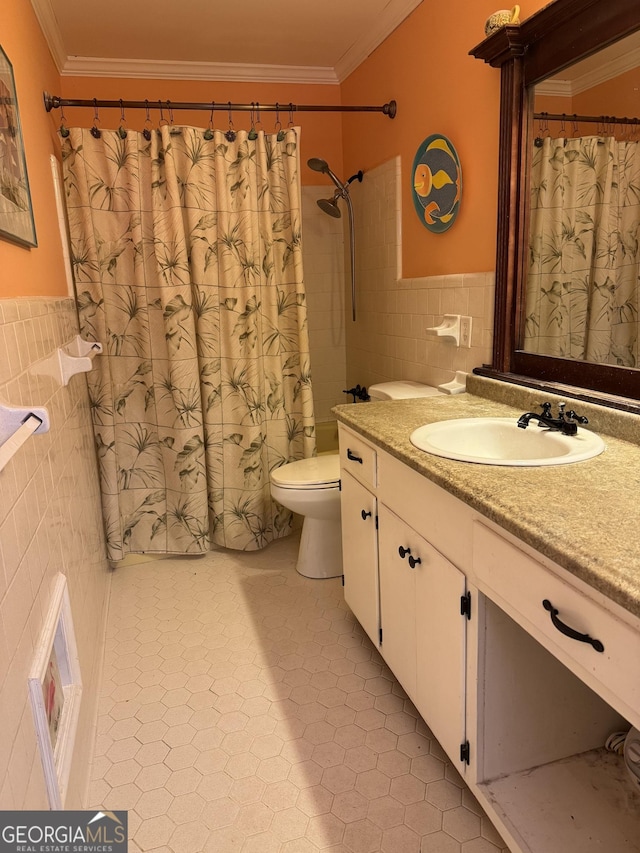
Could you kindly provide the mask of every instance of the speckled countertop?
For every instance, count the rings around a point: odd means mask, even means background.
[[[416,449],[408,439],[412,431],[423,424],[452,418],[473,417],[517,417],[525,411],[539,411],[537,404],[543,399],[555,400],[563,398],[479,377],[469,377],[466,393],[460,395],[338,406],[334,409],[337,419],[420,473],[640,618],[640,417],[572,400],[570,406],[589,417],[589,427],[600,434],[606,443],[605,452],[593,459],[568,465],[535,467],[515,467],[484,465],[447,460]]]

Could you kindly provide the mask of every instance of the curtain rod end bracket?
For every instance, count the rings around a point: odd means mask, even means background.
[[[388,115],[392,119],[396,118],[397,110],[397,104],[396,100],[392,100],[383,106],[383,110],[384,114]]]
[[[57,96],[50,95],[48,92],[44,91],[43,96],[44,105],[47,112],[51,112],[52,109],[60,107],[60,101],[61,99]]]

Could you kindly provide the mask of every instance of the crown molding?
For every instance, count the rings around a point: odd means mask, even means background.
[[[640,47],[629,51],[591,71],[584,74],[574,80],[572,87],[574,95],[587,90],[629,71],[637,68],[640,64]]]
[[[121,59],[72,56],[67,58],[61,72],[61,76],[74,76],[159,79],[201,80],[231,82],[272,82],[318,84],[335,84],[339,82],[334,69],[327,67],[297,66],[231,63]]]
[[[360,35],[340,59],[335,68],[318,66],[295,66],[256,64],[177,61],[101,58],[97,57],[68,56],[50,0],[30,0],[59,73],[63,76],[79,76],[160,79],[180,79],[249,82],[263,81],[268,82],[319,84],[338,84],[351,74],[420,4],[423,0],[400,0],[390,9],[388,5],[365,33]]]
[[[383,11],[372,24],[365,34],[357,39],[354,43],[338,61],[334,69],[338,82],[343,82],[386,38],[421,4],[422,0],[404,0],[404,2],[394,4],[391,11],[388,4]]]
[[[62,73],[67,60],[67,55],[57,21],[49,0],[31,0],[32,6],[47,43],[58,72]]]
[[[535,84],[535,91],[536,95],[560,97],[572,97],[574,90],[572,81],[564,79],[549,79]]]
[[[536,94],[571,97],[579,94],[631,70],[637,69],[640,64],[640,48],[635,48],[573,79],[549,79],[535,85]]]

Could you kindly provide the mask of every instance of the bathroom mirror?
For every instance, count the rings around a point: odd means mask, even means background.
[[[612,124],[573,127],[574,97],[567,97],[567,88],[576,78],[584,82],[589,72],[597,76],[607,65],[613,70],[617,61],[624,75],[630,68],[625,66],[637,52],[638,39],[622,43],[640,30],[640,5],[634,0],[556,0],[518,26],[509,25],[494,33],[469,53],[501,70],[500,137],[494,345],[492,364],[479,372],[539,387],[553,382],[588,390],[580,396],[601,399],[604,394],[611,404],[640,411],[640,362],[628,349],[619,357],[606,346],[587,354],[587,358],[577,357],[569,345],[551,346],[532,340],[531,328],[540,323],[526,297],[536,243],[537,197],[541,177],[532,177],[532,166],[537,149],[533,141],[591,135],[599,149],[597,137],[619,136],[626,140],[640,137],[633,125],[614,131]],[[567,279],[561,259],[558,263],[564,274],[552,276],[543,288],[547,303],[558,297],[545,320],[547,326],[559,323],[558,301],[567,303]],[[549,122],[547,127],[535,116],[549,109],[561,92],[567,117],[564,127]],[[590,113],[621,116],[614,102],[606,109],[602,101],[589,107]],[[558,143],[559,154],[571,160],[576,143]],[[640,118],[640,96],[636,89],[634,116]],[[599,250],[583,244],[583,254],[597,254]],[[638,306],[629,305],[629,313],[637,321]],[[546,256],[549,261],[549,239],[546,235]],[[553,160],[553,145],[546,157]],[[579,221],[589,213],[578,212]],[[608,285],[603,277],[604,290]]]

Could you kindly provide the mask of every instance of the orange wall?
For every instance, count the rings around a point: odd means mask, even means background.
[[[496,8],[495,0],[450,0],[446,4],[425,0],[342,85],[343,103],[378,103],[394,98],[398,103],[398,115],[394,121],[383,121],[359,114],[343,118],[344,173],[370,169],[398,154],[402,157],[403,277],[411,277],[493,270],[495,262],[499,97],[500,72],[469,56],[468,51],[484,39],[484,21]],[[463,189],[460,213],[451,228],[443,234],[431,234],[420,221],[414,209],[411,194],[411,169],[415,153],[422,140],[434,133],[445,134],[453,143],[461,160]],[[521,21],[546,4],[540,0],[530,0],[521,7]]]
[[[0,296],[67,293],[48,157],[59,149],[54,132],[61,118],[58,110],[47,116],[41,102],[42,90],[68,97],[215,101],[371,104],[381,104],[395,97],[399,114],[393,121],[379,114],[300,113],[294,120],[302,126],[301,150],[304,164],[310,156],[322,156],[341,177],[371,168],[399,154],[403,169],[403,276],[408,277],[490,270],[495,266],[496,186],[498,147],[499,71],[469,56],[467,51],[482,40],[484,20],[495,10],[495,0],[450,0],[445,9],[433,0],[424,1],[342,85],[219,83],[188,81],[58,77],[28,0],[3,0],[2,44],[15,68],[39,246],[29,251],[0,240]],[[416,149],[425,137],[437,131],[451,138],[462,162],[463,192],[460,214],[451,229],[440,236],[429,233],[419,220],[413,208],[410,189],[411,167]],[[66,124],[92,122],[91,111],[66,110]],[[175,121],[206,125],[208,113],[176,113]],[[303,167],[302,184],[330,184],[324,177]],[[102,111],[101,127],[116,127],[120,118],[116,111]],[[531,0],[521,11],[521,19],[545,5],[541,0]],[[133,127],[142,127],[144,115],[129,114],[126,122]],[[276,115],[263,112],[263,129],[272,130]],[[247,127],[248,114],[233,116],[235,128]],[[215,112],[216,127],[227,127],[226,114]],[[289,120],[285,110],[281,118],[284,125]]]
[[[38,244],[37,248],[25,249],[0,238],[0,297],[44,295],[58,296],[67,294],[61,240],[56,212],[49,155],[58,151],[58,144],[43,106],[42,91],[59,89],[59,77],[29,0],[3,0],[0,42],[13,66],[26,156]]]
[[[640,68],[635,68],[575,96],[574,101],[574,106],[577,112],[582,114],[599,115],[603,113],[620,117],[638,117],[640,113]]]

